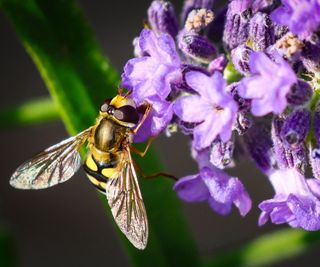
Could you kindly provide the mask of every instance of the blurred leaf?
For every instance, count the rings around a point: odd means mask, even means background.
[[[235,69],[234,65],[233,65],[231,60],[229,60],[229,62],[224,70],[223,74],[225,79],[226,79],[227,83],[230,84],[234,82],[238,82],[242,77],[242,75]]]
[[[32,125],[55,120],[59,119],[60,117],[57,109],[51,98],[37,98],[39,99],[34,99],[24,103],[17,106],[10,107],[4,108],[0,110],[0,128],[4,128],[10,126],[21,126]]]
[[[204,266],[207,267],[231,267],[229,266],[246,267],[271,266],[276,263],[291,258],[297,257],[307,251],[307,250],[320,244],[320,232],[307,232],[303,230],[291,229],[286,229],[284,230],[278,230],[260,237],[252,241],[251,241],[237,249],[221,253],[222,254],[215,255],[213,259],[208,261]]]
[[[12,267],[17,266],[16,261],[14,250],[14,246],[12,237],[9,233],[7,229],[1,224],[0,229],[0,266],[7,267]]]
[[[57,0],[53,1],[41,0],[0,0],[0,7],[8,17],[38,68],[58,108],[66,127],[71,134],[75,134],[93,124],[98,113],[100,103],[106,98],[113,96],[119,80],[117,74],[109,65],[103,56],[79,8],[70,0]],[[151,181],[141,181],[142,189],[150,223],[150,237],[148,246],[145,251],[138,251],[121,235],[126,248],[132,261],[133,265],[141,267],[159,266],[198,266],[198,256],[180,207],[180,204],[172,190],[172,182],[164,179],[156,179]],[[149,155],[143,161],[141,166],[146,173],[153,173],[162,169],[154,152],[150,151]],[[111,10],[107,12],[115,12]]]

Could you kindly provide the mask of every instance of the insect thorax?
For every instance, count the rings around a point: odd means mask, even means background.
[[[126,142],[129,142],[130,137],[130,133],[128,128],[120,125],[108,118],[104,118],[100,120],[100,121],[97,127],[95,128],[93,136],[93,146],[99,150],[103,152],[109,152],[121,150]]]

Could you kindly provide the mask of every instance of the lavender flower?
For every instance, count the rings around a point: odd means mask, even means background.
[[[249,196],[245,190],[243,185],[238,178],[229,176],[225,173],[217,168],[213,167],[203,167],[198,174],[187,176],[182,178],[175,184],[174,188],[177,192],[179,197],[184,200],[190,202],[208,201],[211,208],[216,212],[222,215],[225,215],[231,212],[232,203],[238,208],[241,215],[244,216],[248,213],[251,208],[251,201]]]
[[[305,179],[304,174],[309,162],[315,178],[320,178],[320,104],[316,102],[319,88],[320,52],[320,4],[319,0],[282,0],[282,6],[278,0],[232,0],[218,12],[213,8],[213,0],[186,0],[181,15],[183,27],[179,29],[172,5],[164,0],[154,0],[148,11],[149,24],[152,29],[144,29],[138,38],[134,39],[135,58],[128,61],[122,75],[122,86],[132,90],[131,97],[141,109],[146,102],[152,105],[152,109],[136,136],[134,141],[142,141],[163,131],[170,134],[179,130],[190,138],[192,155],[198,164],[198,174],[184,176],[176,182],[174,188],[180,198],[189,202],[208,201],[213,211],[224,215],[230,213],[232,205],[236,206],[243,217],[251,209],[251,201],[243,185],[238,178],[229,176],[222,170],[238,164],[233,152],[240,152],[242,157],[250,158],[263,173],[268,176],[275,190],[275,197],[262,202],[259,206],[262,211],[259,221],[260,226],[264,224],[270,219],[275,224],[287,223],[291,226],[308,230],[320,230],[320,182],[315,179]],[[217,49],[223,43],[224,51],[217,55]]]
[[[252,52],[250,57],[249,64],[252,76],[244,78],[238,88],[240,97],[241,96],[248,99],[252,99],[252,104],[251,111],[254,116],[262,116],[272,112],[278,114],[284,111],[284,110],[287,105],[287,95],[290,91],[291,86],[297,82],[296,75],[287,62],[279,56],[277,58],[277,62],[272,61],[267,55],[261,52]]]
[[[320,24],[320,4],[318,0],[298,0],[300,1],[292,0],[282,0],[282,6],[276,9],[271,13],[271,17],[273,21],[277,23],[282,25],[286,25],[290,30],[292,32],[298,35],[302,39],[310,38],[312,34],[316,31]]]
[[[143,56],[129,60],[124,68],[124,71],[122,75],[122,86],[133,90],[132,96],[138,106],[146,102],[146,101],[152,104],[153,110],[149,123],[149,131],[151,135],[156,135],[165,128],[172,118],[171,104],[165,100],[170,93],[172,83],[180,81],[182,76],[180,66],[180,60],[175,48],[174,41],[170,35],[166,34],[161,34],[157,37],[154,32],[145,28],[141,33],[138,41],[140,50]],[[138,136],[136,140],[144,140],[144,138]],[[145,132],[141,130],[140,133]]]
[[[302,228],[306,230],[313,231],[320,229],[320,204],[319,195],[315,193],[319,191],[319,184],[318,180],[313,179],[308,182],[300,172],[294,169],[287,169],[285,170],[278,170],[272,173],[269,177],[275,191],[275,195],[273,199],[267,200],[260,203],[259,207],[262,211],[259,220],[259,225],[262,225],[266,223],[269,217],[273,223],[278,224],[288,223],[291,226],[295,228]]]
[[[180,60],[176,50],[174,41],[170,35],[166,34],[160,34],[158,37],[152,30],[144,29],[141,33],[139,39],[139,46],[141,50],[142,57],[132,59],[128,61],[124,68],[124,72],[122,75],[122,86],[133,90],[133,97],[138,105],[142,103],[146,100],[150,100],[154,97],[159,97],[159,99],[164,100],[169,94],[171,90],[170,84],[181,78],[180,65]]]
[[[237,110],[237,104],[233,99],[226,91],[226,83],[220,72],[216,72],[210,77],[198,71],[191,71],[186,74],[186,83],[200,95],[196,95],[184,96],[177,100],[174,106],[174,111],[181,120],[184,121],[194,123],[199,123],[199,125],[195,127],[193,133],[194,137],[193,144],[197,150],[203,149],[209,146],[218,135],[219,135],[222,141],[228,141],[231,136],[232,128]]]

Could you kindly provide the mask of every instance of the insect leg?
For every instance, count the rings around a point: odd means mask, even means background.
[[[150,146],[155,139],[157,137],[150,137],[144,150],[145,151],[140,151],[140,150],[130,145],[130,151],[131,151],[137,154],[142,157],[144,157],[146,154]]]
[[[117,91],[118,95],[121,95],[123,91],[123,88],[119,86],[118,85]]]
[[[151,110],[151,106],[148,102],[146,105],[146,108],[142,118],[139,123],[133,131],[132,129],[133,133],[134,134],[136,134],[137,133],[139,129],[142,125],[146,119],[148,115]]]
[[[132,161],[136,171],[140,174],[142,178],[146,179],[150,179],[159,177],[161,176],[172,179],[175,181],[176,181],[179,179],[173,175],[163,172],[159,172],[149,175],[145,175],[144,173],[137,163],[134,160]]]

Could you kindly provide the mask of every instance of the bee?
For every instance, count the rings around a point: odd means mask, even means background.
[[[84,169],[91,183],[101,192],[105,194],[113,216],[119,228],[136,248],[142,249],[146,247],[148,239],[148,220],[141,192],[139,186],[134,162],[131,155],[131,151],[136,152],[143,156],[150,145],[149,141],[144,153],[131,146],[133,138],[145,120],[151,108],[149,104],[145,105],[145,110],[141,119],[137,108],[133,100],[127,97],[131,91],[123,96],[121,92],[112,99],[105,100],[100,109],[95,125],[85,130],[80,133],[46,149],[18,167],[10,179],[11,186],[20,189],[44,189],[66,181],[72,177],[81,165],[81,159],[78,151],[83,144],[88,143],[88,152],[83,164]]]

